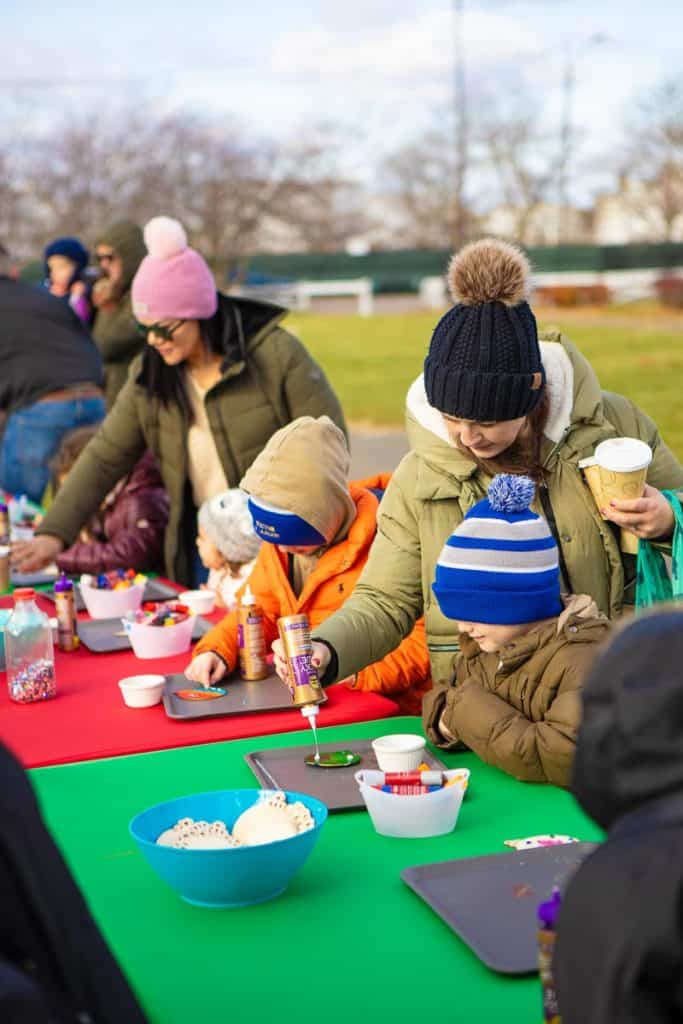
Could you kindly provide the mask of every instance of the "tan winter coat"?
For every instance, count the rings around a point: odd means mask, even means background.
[[[452,684],[427,693],[423,700],[423,718],[427,736],[437,746],[454,749],[463,744],[485,761],[523,781],[544,782],[567,787],[581,715],[581,692],[586,674],[610,626],[588,596],[570,597],[562,614],[510,643],[497,653],[483,653],[472,639],[461,634],[461,652],[455,663],[455,677]]]
[[[364,573],[344,607],[317,630],[318,637],[332,645],[338,656],[338,678],[345,678],[394,649],[420,615],[424,613],[434,686],[451,682],[453,655],[458,649],[457,629],[441,612],[432,590],[436,563],[446,539],[473,504],[485,497],[490,479],[464,454],[449,443],[442,416],[427,403],[421,378],[409,389],[407,423],[412,449],[396,469],[380,507],[378,532]],[[657,489],[683,489],[683,468],[660,437],[655,423],[625,397],[602,391],[592,367],[567,339],[553,331],[540,335],[542,358],[551,402],[542,451],[547,488],[545,494],[554,514],[558,539],[569,575],[567,593],[591,595],[601,612],[613,619],[626,603],[633,603],[635,558],[622,559],[616,533],[601,517],[577,463],[593,453],[598,443],[610,437],[631,436],[647,441],[654,453],[646,480]],[[547,511],[537,499],[532,508],[542,516]]]

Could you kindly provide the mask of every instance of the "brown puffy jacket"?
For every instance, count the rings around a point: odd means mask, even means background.
[[[423,718],[428,738],[438,747],[455,748],[462,744],[476,752],[481,759],[524,781],[545,782],[567,787],[581,715],[581,693],[586,673],[609,629],[609,622],[601,616],[591,598],[584,595],[569,598],[565,610],[559,617],[524,635],[495,653],[483,653],[475,642],[463,634],[453,684],[432,690],[423,700]]]

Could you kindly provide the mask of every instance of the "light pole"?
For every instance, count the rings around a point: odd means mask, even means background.
[[[557,198],[559,210],[558,225],[558,244],[564,242],[568,236],[569,218],[569,171],[572,154],[573,136],[573,109],[576,81],[577,46],[599,46],[609,41],[609,36],[597,31],[581,41],[567,46],[566,50],[562,81],[562,102],[560,124],[558,172],[558,187]]]

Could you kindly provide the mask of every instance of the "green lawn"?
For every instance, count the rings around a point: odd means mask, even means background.
[[[350,421],[399,426],[403,423],[404,398],[407,388],[420,371],[433,327],[438,317],[435,313],[411,313],[360,318],[346,315],[297,314],[288,317],[287,324],[301,339],[324,367],[335,387]],[[600,320],[563,323],[561,315],[552,318],[552,326],[561,327],[592,364],[604,388],[620,392],[630,398],[656,420],[667,443],[683,458],[683,331],[658,327],[656,319],[636,318],[625,326],[620,318],[618,323],[610,323],[610,314]]]

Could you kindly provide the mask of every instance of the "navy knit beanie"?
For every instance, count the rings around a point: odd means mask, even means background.
[[[74,273],[74,278],[84,271],[88,264],[89,260],[89,252],[76,237],[63,237],[55,240],[48,245],[44,251],[45,273],[49,279],[49,269],[47,263],[49,257],[57,255],[63,256],[73,261],[76,265],[76,269]]]
[[[535,484],[528,476],[501,474],[492,479],[487,498],[474,505],[448,539],[439,556],[432,588],[444,616],[458,621],[504,625],[530,623],[558,616],[562,610],[558,557],[558,550],[546,521],[529,509],[535,493]]]
[[[441,412],[458,418],[482,422],[497,422],[523,417],[532,411],[540,399],[545,378],[538,342],[536,320],[525,298],[528,290],[529,263],[523,253],[512,245],[492,238],[468,244],[453,257],[448,272],[448,280],[455,304],[441,319],[434,330],[424,368],[425,389],[429,403]]]

